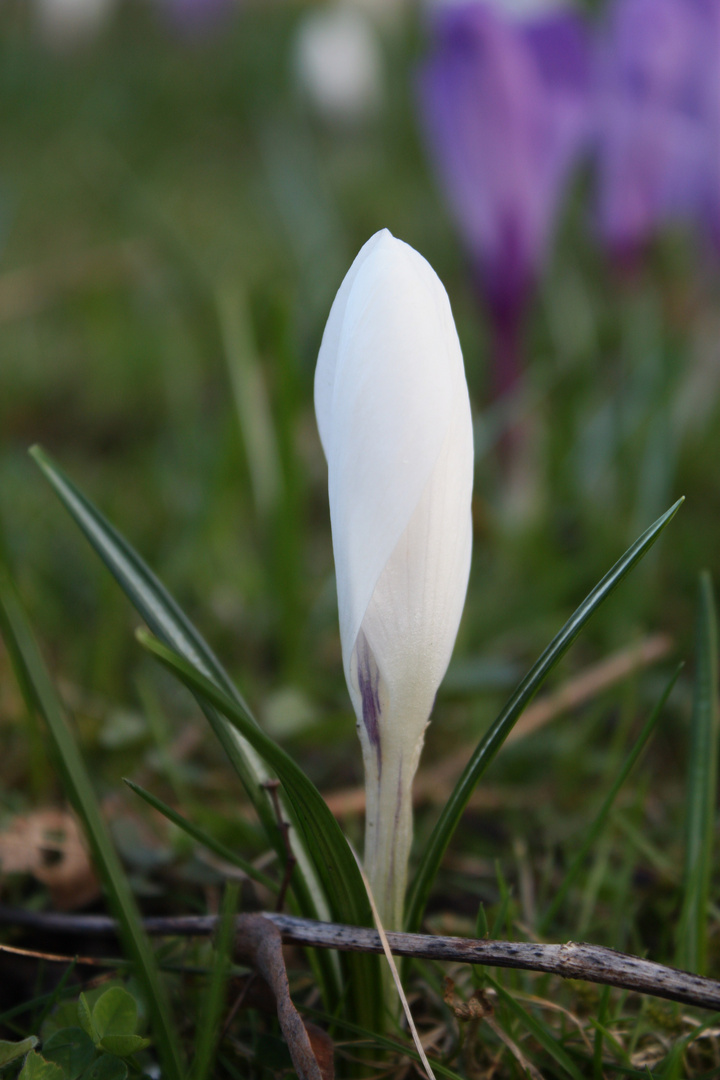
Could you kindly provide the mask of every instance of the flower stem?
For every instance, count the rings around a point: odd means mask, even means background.
[[[412,814],[412,782],[417,766],[420,748],[411,761],[401,753],[390,753],[384,745],[381,763],[378,768],[378,756],[373,752],[364,752],[366,776],[366,793],[365,868],[383,925],[387,930],[402,929],[409,857],[413,831]]]

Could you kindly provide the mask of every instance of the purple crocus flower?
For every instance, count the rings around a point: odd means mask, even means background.
[[[521,19],[508,16],[489,3],[474,0],[439,10],[430,24],[431,48],[420,75],[421,114],[435,166],[469,253],[480,288],[489,308],[496,336],[496,393],[501,394],[515,387],[519,374],[518,341],[523,314],[548,252],[560,200],[588,132],[590,56],[585,24],[573,10],[557,6]]]
[[[702,111],[705,129],[702,175],[698,213],[702,230],[713,243],[716,253],[720,253],[720,0],[690,0],[703,22],[703,40],[701,53],[698,57],[698,73],[704,86],[701,92],[704,102]]]
[[[597,63],[596,141],[598,174],[598,216],[601,236],[612,252],[623,261],[636,257],[658,226],[673,220],[693,219],[708,195],[709,140],[712,124],[713,98],[718,92],[718,28],[712,29],[714,0],[616,0],[609,9],[606,30],[599,43]]]
[[[163,14],[180,35],[189,39],[203,38],[225,26],[237,7],[236,0],[158,0]]]

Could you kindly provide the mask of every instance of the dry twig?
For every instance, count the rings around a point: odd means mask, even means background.
[[[569,942],[561,944],[516,943],[429,935],[388,932],[387,939],[394,955],[543,972],[618,987],[720,1012],[720,982],[592,944]],[[281,933],[283,942],[344,951],[384,952],[376,930],[339,924],[325,923],[284,914],[264,913],[263,917],[273,923]],[[107,934],[115,931],[115,922],[107,916],[81,916],[33,912],[0,906],[0,922],[58,932]],[[145,930],[150,934],[168,936],[196,936],[213,934],[217,924],[216,916],[182,916],[144,919]]]

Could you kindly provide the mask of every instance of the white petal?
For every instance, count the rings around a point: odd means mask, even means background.
[[[340,287],[333,303],[324,331],[315,372],[314,391],[316,414],[321,441],[327,458],[331,424],[333,388],[342,327],[349,295],[359,269],[383,237],[389,230],[381,230],[372,236],[363,246],[353,262]]]
[[[363,247],[341,287],[328,320],[317,366],[315,392],[319,428],[328,463],[329,491],[344,669],[356,714],[364,758],[367,796],[365,863],[384,921],[391,927],[400,927],[412,830],[411,786],[435,694],[449,661],[462,611],[470,565],[473,452],[471,416],[461,353],[446,292],[432,269],[418,253],[383,230]]]
[[[455,423],[451,424],[438,459],[410,521],[380,575],[363,618],[361,632],[377,666],[383,700],[381,724],[384,751],[389,738],[410,747],[421,738],[439,686],[449,663],[463,608],[470,567],[472,539],[470,500],[472,485],[472,433],[469,410],[459,408]],[[362,715],[362,703],[355,665],[351,665],[350,689],[357,715]]]
[[[429,264],[411,248],[384,231],[372,237],[359,254],[338,293],[323,340],[316,377],[316,407],[321,437],[328,461],[330,503],[344,662],[347,676],[355,642],[378,580],[405,532],[427,486],[452,425],[461,421],[469,428],[470,414],[461,353],[446,292]]]

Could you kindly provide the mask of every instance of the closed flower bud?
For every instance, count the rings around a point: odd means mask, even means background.
[[[344,279],[331,310],[319,353],[315,381],[315,404],[321,440],[328,463],[330,507],[344,670],[358,723],[366,774],[367,804],[365,863],[383,921],[392,928],[401,925],[412,824],[411,787],[435,695],[450,659],[464,603],[471,556],[472,425],[462,357],[447,294],[432,268],[417,252],[384,229],[364,245]]]

